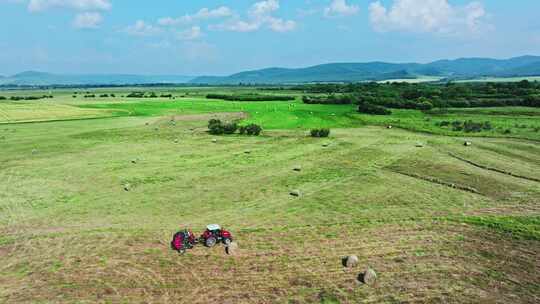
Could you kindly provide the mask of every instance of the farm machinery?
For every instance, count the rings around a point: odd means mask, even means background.
[[[207,226],[205,231],[201,235],[200,237],[196,238],[191,230],[186,229],[175,233],[171,242],[171,248],[181,254],[185,253],[187,249],[192,249],[196,245],[200,243],[209,248],[214,247],[217,243],[222,243],[226,246],[229,246],[233,240],[232,235],[229,231],[222,229],[218,224],[212,224]]]

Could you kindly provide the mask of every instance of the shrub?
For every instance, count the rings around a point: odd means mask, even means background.
[[[224,133],[223,123],[218,119],[211,119],[208,124],[208,128],[210,133],[215,135],[219,135]]]
[[[2,96],[0,96],[0,100],[6,100],[6,97]]]
[[[210,119],[208,123],[209,127],[212,125],[219,124],[221,124],[221,120],[217,119]]]
[[[30,100],[38,100],[48,98],[53,98],[53,96],[45,95],[41,96],[11,96],[9,99],[13,101]]]
[[[450,122],[448,121],[442,121],[437,124],[441,127],[445,127],[450,125]]]
[[[125,97],[129,98],[143,98],[145,93],[146,92],[132,92]]]
[[[354,99],[352,96],[342,96],[330,95],[322,97],[318,96],[304,96],[302,97],[302,101],[306,104],[352,104]]]
[[[425,111],[431,110],[433,108],[433,104],[426,98],[422,97],[418,99],[418,103],[416,105],[416,109],[420,110]]]
[[[448,103],[449,107],[462,108],[466,108],[470,107],[470,103],[468,101],[464,100],[456,100],[452,101],[448,101]]]
[[[465,122],[463,126],[464,131],[468,133],[473,132],[481,132],[483,128],[483,123],[478,123],[471,121],[473,120],[469,120]]]
[[[238,127],[236,123],[232,122],[234,123],[226,123],[222,125],[223,133],[226,134],[233,134],[237,131]]]
[[[239,129],[238,125],[234,122],[230,123],[223,123],[221,120],[217,119],[211,119],[208,123],[209,134],[210,133],[214,135],[229,134],[233,134]],[[247,127],[240,127],[240,132],[241,134],[248,133],[248,135],[251,135],[248,131]],[[258,132],[260,133],[260,129]]]
[[[530,95],[532,96],[528,96],[522,101],[522,105],[524,106],[535,107],[540,107],[540,96],[534,96]]]
[[[382,106],[370,104],[370,103],[365,102],[363,103],[362,103],[358,106],[358,110],[360,113],[376,115],[391,115],[392,113],[391,111],[386,108]]]
[[[262,130],[262,129],[259,125],[255,124],[250,124],[245,127],[245,132],[247,135],[254,136],[259,136]]]
[[[215,135],[219,135],[224,134],[224,132],[223,125],[219,124],[215,124],[217,125],[213,125],[209,126],[209,133]]]
[[[463,122],[459,121],[455,121],[451,122],[452,130],[458,132],[463,131],[468,133],[475,132],[480,132],[484,130],[492,130],[493,128],[490,122],[489,121],[483,122],[475,122],[471,120],[470,120]],[[443,126],[442,121],[439,125],[439,126]],[[445,124],[444,124],[445,127],[447,125]],[[444,122],[447,123],[449,122]]]
[[[311,137],[318,137],[322,138],[327,137],[330,135],[330,129],[324,128],[320,129],[312,129],[310,132]]]

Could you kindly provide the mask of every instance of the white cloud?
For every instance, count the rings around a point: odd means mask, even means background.
[[[251,15],[258,16],[267,15],[279,9],[280,6],[279,1],[275,0],[268,0],[264,1],[261,1],[254,4],[253,5],[249,12]]]
[[[202,19],[219,18],[228,17],[233,15],[233,11],[229,8],[225,6],[221,6],[221,7],[211,10],[207,9],[209,8],[204,8],[202,9],[196,14],[194,16],[195,19]]]
[[[291,20],[285,20],[277,18],[271,18],[269,19],[268,20],[269,28],[274,31],[277,32],[286,32],[294,30],[296,27],[296,22],[295,22]]]
[[[351,5],[347,4],[346,0],[332,0],[330,6],[325,8],[324,11],[324,15],[325,17],[348,16],[354,15],[358,13],[360,8],[356,5]]]
[[[164,26],[173,26],[183,24],[188,24],[200,20],[212,19],[219,18],[223,18],[233,16],[234,12],[229,8],[225,6],[222,6],[215,9],[201,8],[196,14],[192,15],[185,15],[177,18],[167,17],[161,18],[158,20],[158,24]]]
[[[86,29],[97,29],[103,20],[103,15],[99,12],[107,11],[112,8],[111,0],[0,0],[0,2],[14,3],[26,5],[28,10],[32,13],[37,13],[56,8],[77,11],[81,13],[76,14],[72,24],[75,28]]]
[[[392,6],[388,9],[382,5],[380,1],[372,2],[369,7],[370,17],[371,23],[375,30],[383,32],[393,31],[416,32],[430,32],[444,34],[458,34],[466,32],[479,32],[484,25],[483,20],[487,14],[482,4],[476,2],[472,2],[463,7],[455,6],[450,5],[447,0],[394,0]]]
[[[202,36],[202,32],[200,27],[198,26],[194,26],[177,34],[177,38],[180,40],[194,40],[199,38]]]
[[[112,6],[109,0],[31,0],[28,4],[28,10],[32,12],[37,12],[46,10],[52,8],[64,8],[77,10],[82,11],[94,11],[98,10],[102,11],[106,10],[110,10]]]
[[[127,27],[122,31],[129,35],[136,36],[150,36],[161,33],[161,29],[150,24],[148,24],[141,20],[137,20],[133,25]]]
[[[103,19],[100,13],[91,12],[87,12],[85,13],[81,13],[76,15],[74,20],[72,25],[76,28],[83,29],[97,29],[103,20]]]
[[[296,27],[296,22],[293,20],[286,20],[274,17],[271,14],[279,10],[280,6],[279,1],[275,0],[267,0],[263,1],[259,1],[252,5],[248,12],[248,20],[242,20],[236,17],[229,20],[224,23],[216,25],[212,25],[208,28],[215,30],[220,30],[240,32],[251,32],[256,31],[264,27],[276,32],[285,32],[294,30]]]
[[[186,19],[184,17],[176,18],[168,17],[164,17],[159,19],[158,20],[157,24],[164,26],[172,26],[185,23],[187,23],[189,22],[184,20]]]
[[[475,30],[479,29],[482,25],[482,18],[486,16],[487,14],[482,4],[478,2],[472,2],[465,7],[466,17],[466,22],[469,29]]]
[[[217,25],[211,25],[208,27],[212,30],[220,30],[238,32],[250,32],[255,31],[260,29],[261,24],[257,22],[248,22],[241,20],[233,20]]]

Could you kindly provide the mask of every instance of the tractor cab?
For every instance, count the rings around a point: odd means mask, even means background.
[[[208,224],[210,225],[206,225],[208,226],[206,227],[208,231],[213,232],[219,233],[219,232],[221,229],[220,225],[216,224]]]

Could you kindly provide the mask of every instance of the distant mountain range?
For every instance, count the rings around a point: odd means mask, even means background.
[[[0,75],[0,85],[25,85],[36,86],[59,85],[132,85],[165,83],[172,84],[181,84],[185,83],[217,85],[222,84],[286,84],[320,82],[345,82],[368,81],[380,81],[396,79],[413,79],[427,76],[451,79],[471,79],[483,77],[517,77],[540,76],[540,56],[522,56],[504,60],[484,58],[464,58],[453,60],[441,60],[425,64],[413,63],[393,63],[379,62],[357,63],[332,63],[303,68],[269,68],[258,70],[242,72],[228,76],[202,76],[198,77],[171,75],[158,75],[154,76],[142,75],[112,74],[91,74],[83,75],[57,74],[29,71],[6,77]]]
[[[21,73],[7,77],[0,76],[0,85],[25,85],[36,86],[59,85],[130,85],[164,83],[188,83],[194,76],[162,75],[151,76],[143,75],[115,74],[88,74],[84,75],[62,74],[54,74],[31,71]]]
[[[424,76],[434,76],[444,78],[456,79],[486,77],[508,77],[531,76],[540,76],[540,56],[523,56],[504,60],[484,58],[465,58],[453,60],[441,60],[426,64],[410,63],[403,63],[399,64],[380,62],[358,63],[334,63],[318,65],[310,67],[293,69],[285,68],[270,68],[243,72],[223,77],[208,76],[198,77],[189,82],[199,84],[223,84],[256,83],[281,84],[291,83],[373,81],[397,79],[418,78]]]

